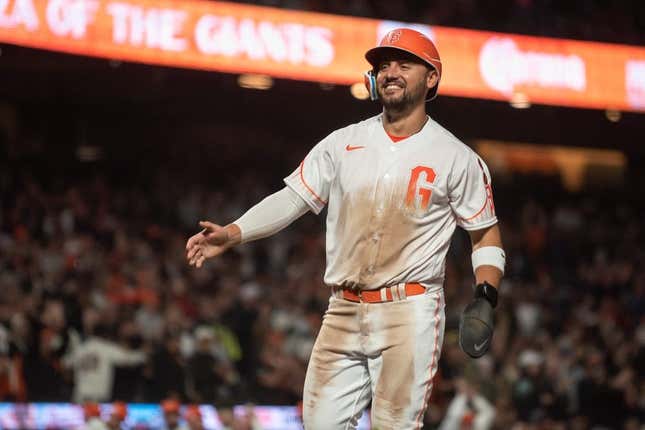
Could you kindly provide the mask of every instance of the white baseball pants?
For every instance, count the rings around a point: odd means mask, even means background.
[[[304,388],[303,411],[304,426],[306,430],[340,430],[355,429],[359,418],[371,400],[371,416],[372,430],[396,430],[419,429],[423,424],[423,418],[432,387],[432,380],[437,371],[445,327],[444,298],[442,288],[434,288],[432,292],[383,303],[358,303],[332,296],[309,362]]]

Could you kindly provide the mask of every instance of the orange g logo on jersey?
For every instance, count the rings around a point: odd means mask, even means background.
[[[429,207],[432,190],[428,185],[433,183],[436,177],[435,171],[432,168],[424,166],[418,166],[411,170],[411,175],[408,186],[406,198],[406,205],[411,208],[415,208],[425,210]],[[417,203],[417,198],[420,197],[420,203]]]

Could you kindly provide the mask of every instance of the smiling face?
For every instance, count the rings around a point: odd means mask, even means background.
[[[438,73],[415,56],[403,51],[392,49],[383,54],[376,70],[377,74],[376,79],[378,96],[387,110],[404,110],[409,107],[424,103],[429,89],[435,86],[438,82]]]

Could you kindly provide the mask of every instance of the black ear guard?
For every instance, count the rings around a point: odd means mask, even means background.
[[[370,70],[364,73],[364,82],[367,90],[368,90],[370,98],[373,101],[378,99],[377,87],[375,74],[373,70]]]

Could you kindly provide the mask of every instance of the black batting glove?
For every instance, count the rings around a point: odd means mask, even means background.
[[[462,349],[466,354],[473,358],[478,358],[482,356],[489,350],[492,339],[494,326],[493,317],[493,309],[497,303],[497,290],[492,286],[486,282],[475,286],[474,299],[464,310],[461,316],[459,328],[459,342]]]

